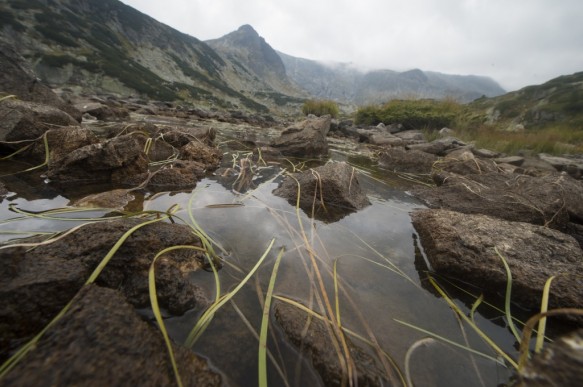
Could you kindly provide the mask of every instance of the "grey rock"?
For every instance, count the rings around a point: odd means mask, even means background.
[[[482,158],[495,158],[500,156],[500,154],[501,153],[482,148],[478,149],[475,148],[471,151],[473,152],[475,156]]]
[[[325,137],[329,131],[330,123],[330,115],[317,118],[307,119],[286,129],[279,138],[271,141],[270,146],[277,149],[282,155],[298,157],[318,157],[328,155],[328,144]]]
[[[438,160],[437,156],[417,150],[410,150],[408,151],[402,148],[395,147],[384,151],[379,156],[379,165],[392,171],[399,172],[404,172],[422,174],[430,174],[434,163]]]
[[[407,145],[405,148],[408,150],[415,150],[440,156],[444,155],[447,148],[447,145],[441,142],[434,142],[428,143],[424,143]]]
[[[216,131],[212,126],[196,127],[176,127],[160,126],[158,133],[163,136],[163,140],[170,144],[176,148],[180,148],[195,140],[201,141],[210,146],[212,145],[216,136]]]
[[[519,166],[521,166],[526,158],[519,156],[508,156],[506,157],[499,157],[494,159],[495,162],[500,164],[503,163]]]
[[[71,307],[63,317],[48,330],[25,360],[16,365],[3,379],[3,384],[8,385],[48,386],[53,385],[116,386],[130,385],[151,386],[174,385],[176,381],[166,346],[158,329],[145,323],[118,291],[107,289],[94,285],[88,285],[83,288],[73,300]],[[186,385],[221,386],[221,376],[210,369],[206,361],[188,349],[173,345],[173,350],[182,381]]]
[[[556,170],[560,171],[564,171],[568,173],[575,178],[580,178],[583,174],[583,159],[575,159],[563,157],[553,156],[546,154],[542,153],[537,156],[537,158],[553,166]]]
[[[383,133],[377,133],[371,134],[368,138],[370,143],[374,145],[395,147],[404,145],[404,140],[394,135],[385,132]]]
[[[344,372],[336,351],[330,340],[332,327],[325,324],[322,320],[310,317],[307,313],[298,308],[280,301],[274,302],[275,318],[289,339],[297,348],[301,349],[303,355],[309,359],[321,377],[325,386],[343,386],[349,384],[348,375]],[[354,362],[358,386],[383,386],[386,381],[373,358],[361,349],[354,345],[348,337],[344,337],[350,353],[351,358]]]
[[[48,130],[56,127],[65,126],[77,126],[78,122],[69,115],[63,111],[51,106],[32,102],[28,102],[9,99],[0,102],[0,134],[0,141],[15,142],[19,141],[34,140],[42,136]],[[19,145],[12,145],[17,149]]]
[[[404,140],[405,141],[426,141],[422,132],[417,130],[407,130],[405,131],[395,133],[396,136]]]
[[[445,127],[439,130],[440,137],[441,136],[450,136],[454,134],[455,132],[455,131],[449,128]]]
[[[457,151],[451,152],[445,157],[434,164],[434,171],[437,175],[443,172],[454,173],[458,175],[481,174],[492,172],[497,172],[498,170],[497,164],[493,161],[488,159],[485,160],[477,159],[474,155],[471,150],[463,149],[458,149]],[[433,180],[439,181],[441,179],[439,178]]]
[[[583,252],[576,241],[570,236],[549,228],[525,223],[510,222],[483,215],[470,215],[451,211],[430,209],[412,212],[413,225],[419,234],[422,246],[432,267],[436,272],[464,280],[493,292],[504,292],[506,284],[506,273],[501,259],[495,249],[503,255],[509,265],[513,278],[512,299],[529,308],[535,309],[540,308],[541,294],[546,281],[550,276],[557,275],[553,283],[549,302],[550,308],[572,307],[577,308],[583,307],[583,280]]]
[[[144,139],[134,135],[124,135],[96,144],[88,145],[73,151],[50,166],[47,175],[53,182],[66,184],[82,182],[125,184],[134,184],[143,181],[148,170],[148,162],[143,145]]]
[[[300,186],[300,206],[308,215],[312,216],[312,208],[314,208],[314,216],[318,219],[329,222],[333,222],[339,220],[348,214],[370,205],[368,198],[361,190],[356,170],[345,162],[331,163],[300,173],[296,173],[292,177],[286,177],[278,188],[272,192],[276,195],[284,198],[295,207],[297,200],[298,182]]]
[[[519,373],[514,387],[539,387],[562,386],[579,386],[583,385],[583,329],[579,329],[561,337],[545,346],[540,354],[536,354],[533,358],[529,360],[523,369]]]

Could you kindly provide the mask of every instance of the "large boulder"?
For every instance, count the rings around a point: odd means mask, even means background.
[[[8,348],[11,341],[38,331],[52,319],[58,311],[68,303],[115,244],[127,231],[144,221],[137,219],[127,219],[89,224],[51,243],[28,250],[17,248],[0,250],[3,265],[0,271],[0,296],[3,301],[0,305],[0,339],[2,348]],[[142,307],[149,305],[148,280],[148,270],[155,254],[168,247],[179,245],[202,246],[200,239],[194,235],[187,226],[159,222],[139,228],[122,244],[97,280],[97,284],[119,290],[133,306]],[[203,254],[194,250],[177,250],[164,255],[159,259],[156,271],[156,282],[160,304],[171,313],[177,315],[195,307],[206,305],[207,301],[201,289],[189,280],[188,275],[201,268],[204,258]]]
[[[286,177],[278,188],[273,191],[275,195],[285,198],[292,205],[296,205],[298,194],[298,183],[300,187],[300,196],[299,205],[309,216],[313,215],[318,219],[330,222],[336,221],[353,212],[370,205],[368,198],[361,190],[356,171],[352,166],[344,162],[338,163],[329,163],[325,165]]]
[[[176,381],[167,347],[159,330],[143,321],[131,305],[127,303],[118,291],[89,284],[83,288],[73,300],[72,305],[65,315],[47,331],[32,351],[3,378],[2,385],[35,386],[71,385],[96,386],[165,386],[174,385]],[[209,368],[207,361],[187,349],[174,345],[172,349],[182,382],[186,386],[221,386],[221,376]],[[43,303],[41,294],[38,303]]]
[[[520,303],[525,307],[535,309],[540,308],[542,291],[548,278],[552,276],[557,276],[552,283],[549,304],[550,308],[574,307],[583,308],[583,252],[576,241],[570,236],[549,228],[520,222],[510,222],[483,215],[470,215],[450,211],[429,209],[412,212],[412,221],[431,266],[438,273],[457,278],[481,287],[491,292],[505,292],[507,277],[503,263],[496,250],[505,258],[511,271],[513,280],[512,299]]]
[[[579,386],[583,385],[583,328],[575,331],[563,336],[551,343],[547,344],[541,353],[535,355],[532,359],[528,361],[524,368],[519,371],[517,379],[513,387],[539,387],[562,386]]]
[[[271,141],[270,146],[276,149],[284,156],[301,157],[319,157],[328,155],[328,145],[326,137],[330,127],[330,116],[322,116],[324,117],[309,118],[288,128],[282,133],[280,137]]]
[[[7,99],[0,102],[0,135],[0,142],[16,142],[21,141],[34,140],[40,137],[47,131],[56,127],[69,126],[75,126],[79,123],[69,115],[63,111],[51,106],[37,103]],[[22,145],[16,144],[12,146],[16,148]]]
[[[81,122],[82,114],[75,108],[64,101],[53,92],[49,87],[44,84],[37,78],[28,62],[9,45],[7,43],[0,41],[0,73],[0,92],[14,95],[24,101],[29,101],[51,106],[63,111],[72,117],[78,122]]]
[[[547,226],[558,229],[564,229],[571,220],[580,223],[583,218],[583,204],[580,199],[583,194],[583,184],[566,175],[561,175],[555,173],[540,177],[508,173],[489,172],[482,174],[469,174],[464,176],[445,172],[434,175],[434,179],[440,187],[434,188],[419,187],[414,190],[414,194],[432,208],[443,208],[470,214],[484,214],[511,221],[524,222]],[[472,161],[468,166],[475,165]]]
[[[337,352],[331,340],[334,335],[332,326],[327,326],[325,322],[308,314],[300,309],[281,301],[275,301],[274,306],[275,316],[277,321],[290,341],[312,362],[313,366],[319,374],[325,386],[342,386],[349,385],[348,375],[343,369]],[[352,343],[348,337],[344,337],[355,369],[358,386],[385,386],[386,380],[372,357]]]
[[[97,136],[89,129],[78,127],[64,127],[62,128],[51,129],[46,132],[46,137],[49,153],[49,166],[53,164],[75,150],[85,146],[99,143]],[[39,160],[45,160],[46,156],[45,142],[44,139],[38,139],[29,150],[23,153],[23,157]]]
[[[99,143],[85,146],[75,150],[48,167],[48,178],[57,183],[66,184],[82,182],[124,184],[135,184],[144,180],[148,169],[148,161],[144,151],[143,141],[136,135],[125,135]]]

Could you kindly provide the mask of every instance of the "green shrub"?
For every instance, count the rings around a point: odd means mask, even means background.
[[[381,122],[387,124],[402,124],[405,129],[439,129],[446,126],[451,126],[460,115],[462,108],[457,102],[449,100],[440,101],[432,100],[393,100],[381,106],[369,106],[361,108],[356,112],[355,120],[357,124],[376,125]]]
[[[328,114],[335,118],[339,115],[339,109],[337,103],[333,101],[329,100],[309,100],[304,102],[302,109],[302,113],[305,115],[313,114],[317,116],[320,116]]]

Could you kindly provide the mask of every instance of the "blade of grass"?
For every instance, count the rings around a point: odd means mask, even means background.
[[[508,325],[510,329],[519,344],[521,337],[514,323],[511,312],[511,299],[512,279],[512,275],[508,264],[504,256],[498,251],[497,246],[494,249],[496,253],[502,261],[506,272],[507,280],[505,298],[505,312]]]
[[[235,289],[221,297],[206,310],[190,332],[185,342],[185,346],[192,347],[197,340],[204,331],[210,322],[215,312],[221,308],[228,301],[237,294],[237,293],[248,281],[252,277],[263,262],[271,250],[275,241],[275,238],[273,238],[264,253],[247,275],[235,288]]]
[[[267,369],[266,360],[267,338],[267,334],[269,323],[270,308],[271,304],[273,291],[279,266],[281,259],[284,253],[284,249],[282,248],[276,259],[272,272],[267,291],[264,304],[260,334],[258,358],[258,365],[259,387],[267,387]]]
[[[470,316],[471,320],[475,323],[474,315],[476,310],[483,301],[484,298],[482,293],[476,300],[473,304],[470,312]]]
[[[183,386],[178,367],[175,360],[173,348],[162,317],[158,302],[155,277],[155,266],[158,258],[171,251],[181,249],[190,249],[204,252],[204,249],[197,246],[172,246],[161,251],[154,257],[150,266],[148,275],[149,293],[151,307],[165,342],[172,366],[177,384],[179,387]]]
[[[428,277],[428,279],[433,286],[440,294],[448,304],[452,310],[460,316],[465,322],[469,324],[472,329],[496,352],[506,360],[510,364],[517,369],[519,364],[507,354],[489,337],[471,320],[467,317],[451,299],[437,283],[432,277]]]
[[[436,342],[433,338],[424,338],[417,341],[410,346],[406,353],[405,360],[405,372],[407,384],[407,387],[414,387],[411,377],[410,370],[410,360],[414,351],[420,347],[426,345]]]
[[[535,353],[539,353],[542,349],[544,341],[544,337],[546,329],[546,317],[543,317],[539,320],[537,336],[535,344]],[[541,304],[541,308],[540,312],[543,313],[547,312],[548,308],[548,305],[550,289],[551,284],[555,277],[556,276],[550,276],[545,283]]]

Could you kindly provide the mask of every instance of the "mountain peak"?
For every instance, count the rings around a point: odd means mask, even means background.
[[[259,35],[255,29],[250,25],[249,24],[245,24],[241,26],[240,26],[236,32],[256,36],[258,37]]]

